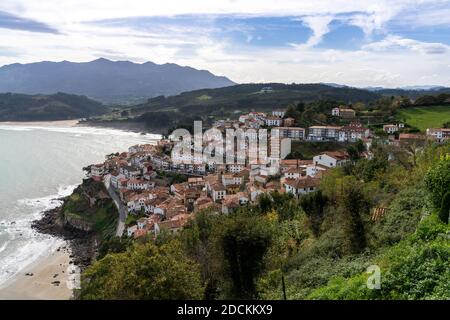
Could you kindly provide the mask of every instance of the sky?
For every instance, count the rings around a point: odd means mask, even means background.
[[[126,0],[0,0],[0,65],[44,61],[64,61],[84,62],[102,57],[112,60],[129,60],[135,62],[175,63],[208,70],[217,75],[223,75],[238,83],[257,82],[312,83],[323,82],[362,87],[369,86],[397,87],[415,85],[439,85],[450,86],[450,0],[309,0]]]

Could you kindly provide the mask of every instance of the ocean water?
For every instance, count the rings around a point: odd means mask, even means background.
[[[0,286],[8,279],[21,271],[27,266],[49,250],[61,244],[61,240],[50,236],[40,234],[31,229],[31,222],[40,217],[43,211],[57,207],[61,203],[56,199],[70,194],[81,181],[83,177],[82,167],[89,164],[102,162],[106,154],[119,151],[126,151],[129,146],[140,143],[153,143],[157,141],[158,135],[142,135],[135,133],[103,128],[53,126],[50,124],[45,126],[33,125],[12,125],[0,123]]]

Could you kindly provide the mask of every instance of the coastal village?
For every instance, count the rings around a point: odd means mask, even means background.
[[[430,139],[436,142],[442,142],[450,138],[450,129],[442,128],[430,128],[426,130],[426,135],[402,132],[405,126],[403,123],[384,124],[382,129],[386,136],[379,137],[357,119],[355,110],[342,106],[331,110],[331,116],[339,120],[342,125],[319,125],[306,128],[297,127],[294,118],[286,117],[284,110],[275,110],[270,114],[255,112],[240,115],[236,120],[218,120],[212,126],[222,132],[228,129],[253,129],[268,128],[278,131],[278,145],[280,157],[263,164],[238,163],[218,164],[213,162],[199,163],[193,161],[193,155],[183,154],[183,159],[173,159],[169,156],[176,142],[169,138],[160,140],[155,144],[134,145],[125,152],[108,155],[104,163],[91,165],[88,171],[88,178],[105,184],[111,198],[115,201],[120,213],[120,218],[117,235],[125,235],[135,239],[147,236],[155,236],[162,232],[176,233],[193,217],[200,211],[207,209],[218,214],[229,214],[239,207],[255,202],[261,194],[267,194],[272,192],[289,193],[296,197],[315,191],[319,185],[320,181],[331,169],[345,165],[353,159],[348,152],[341,150],[318,152],[310,160],[290,158],[290,141],[334,141],[342,143],[351,143],[362,141],[363,149],[359,156],[371,159],[370,146],[374,140],[397,147]],[[246,139],[240,147],[248,152],[248,143]],[[181,182],[173,177],[182,177]]]

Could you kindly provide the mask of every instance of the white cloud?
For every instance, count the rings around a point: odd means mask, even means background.
[[[22,63],[45,60],[87,61],[102,56],[112,59],[131,60],[138,62],[153,61],[157,63],[172,62],[209,70],[217,74],[229,76],[233,81],[244,82],[275,81],[284,82],[334,82],[358,86],[393,86],[422,84],[426,81],[450,86],[448,72],[449,46],[439,43],[427,43],[390,34],[387,25],[393,21],[404,26],[406,21],[412,26],[426,26],[433,23],[433,19],[440,25],[450,25],[449,1],[431,0],[376,0],[325,0],[317,1],[283,0],[173,0],[158,1],[129,0],[125,3],[121,0],[0,0],[0,10],[23,17],[39,21],[59,30],[62,34],[48,34],[2,29],[0,33],[0,43],[18,55],[0,54],[0,65],[16,62]],[[289,47],[253,47],[247,43],[236,44],[224,39],[217,40],[211,34],[217,31],[214,26],[171,26],[162,29],[96,25],[87,22],[105,19],[168,15],[174,16],[180,14],[216,14],[263,16],[295,16],[311,29],[313,34],[305,44],[296,44]],[[329,31],[329,24],[334,19],[339,19],[361,28],[368,37],[368,44],[356,51],[331,50],[320,50],[315,47]],[[370,43],[370,37],[377,32],[384,34],[384,39]],[[250,33],[245,39],[252,41]]]
[[[431,43],[423,42],[411,39],[403,38],[398,36],[390,35],[380,41],[371,43],[363,47],[364,49],[378,51],[401,49],[405,48],[414,51],[421,53],[428,54],[440,54],[447,53],[450,47],[441,43]]]
[[[324,16],[320,15],[318,16],[308,16],[301,18],[301,21],[313,31],[313,35],[309,38],[305,44],[306,47],[311,47],[315,46],[321,42],[323,36],[329,32],[329,23],[333,20],[333,16],[329,15]]]

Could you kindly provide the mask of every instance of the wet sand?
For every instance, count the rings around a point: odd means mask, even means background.
[[[0,286],[0,300],[69,300],[72,296],[73,281],[68,281],[76,276],[72,273],[73,265],[70,264],[70,252],[67,245],[62,245],[59,251],[48,252],[5,283]],[[59,285],[54,282],[59,280]]]

